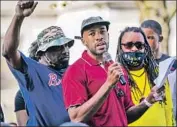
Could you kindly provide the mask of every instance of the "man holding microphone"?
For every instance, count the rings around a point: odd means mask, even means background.
[[[156,101],[154,98],[153,94],[156,93],[156,87],[152,90],[147,98],[137,106],[134,105],[131,99],[129,84],[127,81],[127,75],[123,72],[123,68],[116,62],[111,64],[103,58],[103,54],[108,51],[109,43],[109,35],[108,31],[110,22],[104,20],[99,16],[97,17],[90,17],[87,19],[83,20],[81,28],[81,37],[82,43],[88,48],[83,53],[81,57],[67,69],[64,75],[62,82],[63,93],[65,105],[68,112],[71,120],[75,122],[84,122],[91,126],[127,126],[129,123],[134,121],[143,115],[143,114],[148,108],[149,103],[155,103]],[[120,78],[123,74],[126,80],[126,84],[122,85],[120,82]],[[161,95],[157,93],[158,97]]]

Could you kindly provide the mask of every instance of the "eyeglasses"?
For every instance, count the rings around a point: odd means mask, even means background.
[[[126,42],[128,43],[122,44],[120,45],[124,45],[126,49],[130,49],[134,47],[132,46],[137,46],[135,47],[139,50],[143,49],[145,45],[141,42],[134,42],[136,43],[130,42]]]

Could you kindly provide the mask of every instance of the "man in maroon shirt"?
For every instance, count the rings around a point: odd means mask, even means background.
[[[83,21],[81,31],[81,39],[83,43],[87,48],[83,53],[80,59],[79,59],[72,65],[66,71],[62,81],[64,98],[65,105],[68,111],[70,117],[72,121],[77,122],[84,122],[91,126],[127,126],[127,124],[134,121],[140,117],[148,109],[151,104],[157,102],[154,98],[153,94],[156,93],[156,88],[154,88],[147,98],[137,106],[134,106],[132,101],[128,82],[126,82],[126,85],[121,85],[119,81],[120,76],[124,73],[124,76],[127,81],[127,77],[123,71],[122,67],[116,62],[110,65],[106,63],[103,58],[103,54],[108,51],[109,43],[109,37],[108,30],[110,22],[104,20],[100,17],[91,17]]]

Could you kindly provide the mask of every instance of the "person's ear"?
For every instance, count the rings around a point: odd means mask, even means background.
[[[87,44],[85,40],[84,40],[82,36],[81,40],[83,44],[83,45],[87,46]]]
[[[161,35],[159,35],[159,42],[162,42],[163,40],[163,36]]]

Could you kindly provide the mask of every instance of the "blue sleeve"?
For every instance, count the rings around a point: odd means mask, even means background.
[[[24,72],[21,72],[21,71],[14,68],[9,64],[8,63],[9,68],[14,76],[17,80],[19,85],[21,86],[19,87],[23,87],[27,89],[28,90],[32,89],[33,85],[32,80],[30,74],[28,70],[30,69],[28,68],[33,69],[30,67],[33,61],[33,60],[27,57],[22,53],[20,52],[22,60],[22,67]]]

